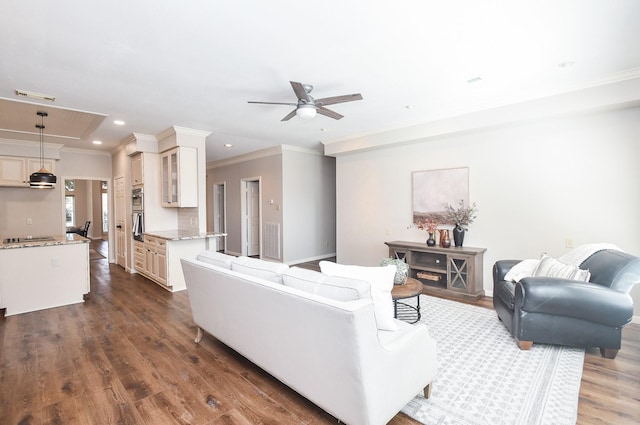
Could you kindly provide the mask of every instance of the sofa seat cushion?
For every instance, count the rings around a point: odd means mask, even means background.
[[[237,257],[226,254],[210,250],[206,250],[201,253],[197,256],[197,260],[210,264],[223,268],[227,269],[231,269],[231,262]]]
[[[242,256],[233,259],[231,263],[231,270],[251,276],[261,278],[276,283],[282,284],[282,273],[290,267],[285,264],[266,261],[259,259]]]
[[[361,299],[371,299],[370,285],[367,281],[356,279],[346,278],[335,276],[329,276],[319,272],[298,267],[292,267],[285,271],[282,276],[284,285],[329,298],[340,301],[351,301]]]
[[[393,287],[396,270],[396,265],[390,265],[379,267],[370,267],[351,265],[343,265],[328,261],[322,261],[319,263],[322,273],[332,276],[337,276],[368,281],[370,286],[371,298],[374,304],[374,313],[378,329],[383,330],[398,330],[398,326],[397,322],[394,318],[391,291]]]

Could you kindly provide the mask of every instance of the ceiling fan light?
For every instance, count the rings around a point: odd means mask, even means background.
[[[296,114],[299,118],[307,120],[312,119],[316,116],[316,107],[313,105],[302,105],[297,108],[296,113]]]

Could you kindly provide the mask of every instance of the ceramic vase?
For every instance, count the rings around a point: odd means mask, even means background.
[[[448,248],[451,246],[451,242],[450,238],[449,231],[448,229],[441,229],[440,231],[439,229],[440,235],[440,246],[444,248]]]
[[[435,246],[436,242],[433,233],[428,233],[429,236],[426,242],[427,245],[431,247],[434,246]]]
[[[455,225],[457,226],[453,229],[453,233],[454,243],[456,247],[462,247],[463,245],[464,238],[465,234],[465,229],[458,225]]]

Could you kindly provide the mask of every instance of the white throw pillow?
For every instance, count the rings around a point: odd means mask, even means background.
[[[283,263],[278,263],[242,256],[234,259],[231,264],[231,270],[248,275],[264,279],[276,283],[282,284],[282,273],[290,267]]]
[[[513,266],[505,275],[504,280],[517,282],[524,277],[533,276],[534,273],[540,261],[536,259],[525,259]]]
[[[208,251],[204,251],[197,256],[197,260],[210,264],[223,268],[227,269],[231,269],[231,263],[236,257],[226,254],[214,251],[206,250]]]
[[[543,255],[539,263],[534,272],[534,276],[554,277],[587,282],[590,277],[590,272],[587,270],[582,270],[575,266],[565,264],[549,256]]]
[[[374,304],[375,316],[378,329],[383,330],[398,330],[399,328],[394,319],[392,298],[391,293],[394,283],[394,278],[396,271],[396,265],[389,265],[381,267],[369,267],[350,265],[343,265],[327,261],[322,261],[319,263],[322,273],[332,276],[337,276],[367,281],[370,285],[371,297]]]
[[[346,278],[326,275],[312,270],[304,269],[297,267],[293,267],[284,272],[282,276],[284,285],[329,298],[340,301],[351,301],[364,298],[371,299],[369,283],[363,280]]]

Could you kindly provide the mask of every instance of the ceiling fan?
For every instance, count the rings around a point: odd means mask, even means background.
[[[289,121],[293,116],[297,116],[303,119],[311,119],[315,117],[316,113],[338,120],[344,116],[324,107],[324,106],[364,99],[360,93],[330,97],[318,99],[314,99],[310,94],[313,89],[313,85],[298,83],[300,82],[289,81],[298,99],[296,103],[284,102],[272,102],[248,101],[248,103],[259,104],[286,105],[297,107],[280,121]]]

